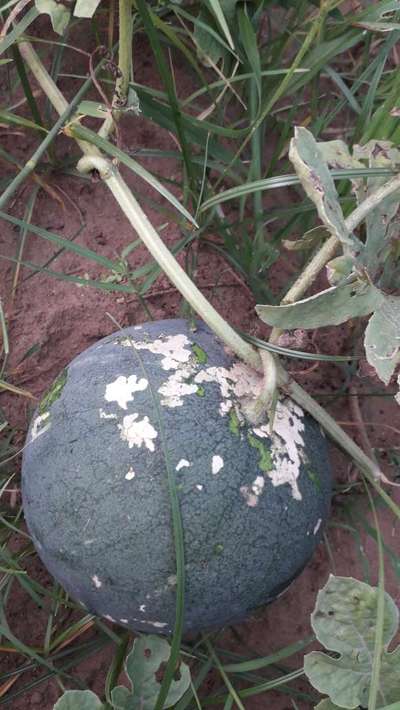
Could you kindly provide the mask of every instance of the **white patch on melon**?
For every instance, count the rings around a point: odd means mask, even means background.
[[[204,486],[201,484],[196,484],[196,488],[200,491],[202,491]]]
[[[104,410],[100,408],[99,411],[99,415],[101,419],[117,419],[117,415],[112,413],[111,414],[107,414]]]
[[[159,435],[151,424],[148,417],[146,415],[142,420],[138,420],[139,414],[135,413],[130,415],[126,415],[123,419],[123,423],[118,425],[121,432],[121,439],[128,442],[129,449],[136,445],[139,449],[144,444],[149,451],[154,452],[155,450],[155,446],[153,440]]]
[[[232,408],[233,404],[232,400],[230,399],[226,399],[221,402],[219,408],[219,412],[221,416],[224,416],[229,413]]]
[[[194,370],[189,366],[181,368],[171,375],[160,387],[157,391],[162,395],[161,404],[170,407],[177,407],[183,405],[183,397],[196,393],[199,387],[195,384],[186,382],[191,376]]]
[[[229,369],[224,367],[209,367],[202,370],[194,377],[194,382],[201,384],[205,382],[212,382],[218,384],[220,391],[221,400],[219,408],[220,415],[224,416],[229,413],[233,405],[232,397],[241,398],[254,399],[260,394],[263,380],[261,375],[244,364],[237,362],[232,365]]]
[[[302,499],[297,480],[300,474],[301,462],[301,457],[304,447],[304,441],[301,433],[305,430],[304,412],[298,405],[291,400],[278,400],[276,408],[272,436],[270,433],[268,424],[254,428],[252,433],[261,438],[270,438],[272,442],[271,449],[271,454],[274,466],[271,470],[267,472],[274,486],[289,484],[292,490],[292,495],[297,501]]]
[[[139,350],[148,350],[154,354],[158,354],[163,356],[161,363],[162,369],[167,370],[176,369],[186,362],[187,364],[192,356],[190,346],[190,342],[185,334],[178,334],[176,335],[162,337],[152,342],[135,342],[128,338],[123,340],[120,344],[124,346],[132,346]]]
[[[145,612],[146,606],[145,604],[141,604],[139,608],[140,612],[143,613]]]
[[[313,534],[316,535],[321,526],[322,520],[323,519],[319,518],[313,530]]]
[[[46,422],[50,415],[50,412],[44,412],[43,414],[36,417],[33,423],[31,434],[31,441],[33,441],[41,435],[50,428],[51,424],[49,422],[43,426],[43,423]]]
[[[218,455],[214,455],[212,458],[212,463],[211,467],[212,471],[212,474],[216,475],[223,467],[224,465],[224,461],[222,457]]]
[[[143,391],[148,387],[148,383],[147,379],[143,378],[138,379],[136,375],[132,375],[127,377],[121,375],[117,377],[114,382],[107,384],[105,394],[106,401],[111,402],[117,402],[122,409],[127,409],[127,403],[134,400],[133,393],[137,391]]]
[[[176,467],[176,471],[178,471],[185,467],[190,467],[190,462],[185,459],[181,459],[177,465]]]
[[[247,486],[242,486],[240,489],[241,494],[245,499],[249,507],[254,507],[259,503],[259,498],[263,492],[265,484],[265,480],[263,476],[259,475],[252,483],[251,487]]]
[[[251,492],[251,489],[247,486],[243,486],[241,487],[240,488],[240,492],[245,499],[249,507],[255,507],[258,503],[258,496]]]
[[[96,588],[98,589],[102,586],[102,582],[100,580],[97,575],[95,575],[91,578]]]
[[[125,476],[126,481],[127,480],[131,480],[135,477],[136,473],[134,471],[132,467],[131,466]]]

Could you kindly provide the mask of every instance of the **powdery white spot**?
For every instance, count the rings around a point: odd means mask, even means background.
[[[196,484],[196,488],[200,491],[202,491],[204,486],[201,484]]]
[[[240,492],[245,499],[249,507],[255,507],[258,503],[258,497],[256,494],[252,493],[248,486],[243,486],[241,487],[240,488]]]
[[[301,457],[304,447],[304,442],[301,432],[305,430],[304,419],[304,411],[290,399],[277,402],[272,435],[268,424],[253,428],[253,432],[258,438],[271,438],[271,455],[274,467],[267,473],[275,487],[286,483],[291,486],[293,498],[297,500],[302,499],[297,480],[300,473],[301,463]]]
[[[90,545],[94,543],[95,541],[95,539],[88,539],[84,541],[84,545]]]
[[[252,485],[252,491],[258,496],[262,494],[265,484],[265,480],[263,476],[257,476],[255,480]]]
[[[252,400],[260,394],[262,386],[263,380],[261,375],[243,363],[234,363],[229,369],[224,367],[209,367],[198,372],[194,378],[194,382],[201,384],[205,382],[213,382],[219,385],[220,390],[221,402],[219,408],[220,415],[224,416],[229,413],[233,405],[232,398],[233,394],[236,398]]]
[[[167,585],[170,586],[175,586],[177,583],[177,575],[170,575],[167,579]]]
[[[190,346],[190,342],[185,334],[178,334],[176,335],[162,337],[152,342],[134,342],[127,338],[120,343],[125,346],[133,346],[139,350],[145,349],[155,354],[163,355],[161,363],[162,368],[166,370],[176,369],[186,362],[187,364],[192,356]]]
[[[128,619],[122,618],[121,617],[120,622],[124,624],[128,624]]]
[[[176,467],[176,471],[178,471],[185,467],[190,467],[190,462],[185,459],[181,459],[177,465]]]
[[[107,384],[105,394],[106,401],[111,402],[117,402],[120,407],[126,410],[127,408],[127,403],[134,400],[133,393],[137,391],[143,391],[148,387],[148,383],[147,379],[143,378],[138,379],[136,375],[132,375],[127,377],[121,375],[117,377],[114,382]]]
[[[223,467],[224,466],[224,462],[222,457],[218,455],[214,455],[212,458],[212,472],[214,475],[218,473]]]
[[[221,416],[224,416],[229,413],[232,408],[233,404],[232,400],[230,399],[226,399],[221,402],[219,408],[219,412]]]
[[[314,528],[313,533],[315,535],[317,534],[318,530],[319,530],[322,523],[322,519],[320,518],[319,518]]]
[[[100,588],[102,586],[102,582],[100,580],[97,575],[95,575],[91,578],[96,588]]]
[[[34,421],[31,432],[31,441],[33,441],[41,435],[50,428],[51,425],[49,421],[44,427],[42,423],[46,422],[50,415],[50,412],[46,412],[41,415],[37,416]]]
[[[167,626],[167,623],[157,622],[159,621],[144,621],[144,623],[146,623],[155,627],[156,628],[163,628]]]
[[[126,481],[127,480],[131,480],[135,477],[136,473],[134,472],[132,467],[131,466],[125,476]]]
[[[103,616],[105,617],[104,618],[113,623],[115,623],[115,619],[111,616],[107,614]]]
[[[249,507],[255,507],[259,501],[259,497],[262,493],[264,489],[265,484],[265,480],[263,476],[259,475],[252,483],[251,487],[247,486],[242,486],[240,489],[241,494],[245,499]]]
[[[100,408],[99,411],[99,415],[101,419],[117,419],[117,415],[112,413],[111,414],[107,414],[104,410]]]
[[[194,371],[192,367],[189,366],[181,368],[171,375],[160,387],[157,391],[162,395],[161,404],[170,407],[177,407],[183,405],[183,397],[188,395],[195,394],[198,389],[197,385],[186,381],[191,377]]]
[[[147,605],[144,604],[140,605],[139,609],[141,613],[144,613],[146,608],[146,606]]]
[[[146,415],[142,420],[138,420],[139,413],[135,413],[124,417],[122,425],[118,425],[121,432],[121,439],[128,442],[129,449],[136,445],[139,449],[144,444],[148,450],[154,452],[155,450],[153,439],[157,438],[158,434],[149,421],[149,419]]]

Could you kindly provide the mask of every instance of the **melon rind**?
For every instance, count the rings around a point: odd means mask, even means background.
[[[173,319],[134,326],[108,336],[77,356],[64,372],[47,407],[39,407],[31,423],[23,459],[23,504],[29,530],[41,560],[72,597],[93,612],[139,632],[171,634],[175,625],[176,569],[166,462],[174,472],[183,524],[186,578],[184,632],[193,632],[243,620],[255,609],[277,597],[304,568],[319,541],[329,513],[332,481],[326,441],[317,423],[288,398],[279,401],[272,441],[266,424],[253,426],[243,416],[242,402],[256,392],[260,378],[236,361],[202,322],[193,331],[185,320]]]

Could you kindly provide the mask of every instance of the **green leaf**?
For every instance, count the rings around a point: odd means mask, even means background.
[[[259,104],[261,103],[261,70],[260,55],[258,50],[257,37],[251,21],[246,12],[243,8],[240,8],[238,15],[238,20],[241,43],[242,43],[248,62],[253,73],[256,84]]]
[[[149,635],[134,640],[133,648],[126,658],[125,670],[131,684],[131,690],[120,686],[113,689],[111,695],[113,706],[118,710],[154,710],[161,685],[157,677],[158,674],[162,675],[163,668],[165,667],[170,656],[170,645],[164,638]],[[190,671],[188,666],[181,662],[169,689],[164,708],[168,708],[174,705],[186,691],[190,684]]]
[[[69,22],[71,14],[67,7],[61,3],[57,3],[56,0],[35,0],[35,5],[38,12],[42,14],[47,14],[50,16],[53,30],[60,35],[63,34]]]
[[[208,3],[212,11],[215,16],[220,27],[231,49],[234,49],[234,44],[228,24],[221,5],[220,0],[208,0]],[[237,0],[232,0],[229,4],[235,6]]]
[[[324,698],[317,706],[315,706],[314,710],[343,710],[343,707],[339,707],[339,706],[331,702],[332,701],[328,698]]]
[[[347,251],[358,253],[362,250],[363,246],[356,237],[350,234],[343,216],[334,182],[323,154],[311,133],[303,127],[295,127],[295,137],[291,140],[289,155],[290,159],[294,166],[297,174],[308,197],[314,202],[320,218],[332,234],[340,240]]]
[[[83,116],[89,116],[94,118],[98,118],[104,120],[107,115],[108,110],[105,104],[98,102],[89,100],[85,100],[80,102],[77,108],[77,113]]]
[[[322,652],[312,652],[306,655],[304,661],[304,671],[312,685],[320,692],[328,695],[331,701],[340,707],[352,709],[361,706],[367,707],[373,662],[379,590],[350,577],[337,577],[330,575],[328,582],[318,594],[315,608],[311,618],[311,623],[318,640],[330,651],[338,653],[340,657],[333,657]],[[385,592],[384,597],[384,609],[381,666],[378,695],[381,705],[398,701],[400,684],[400,647],[389,654],[386,650],[398,630],[399,612],[392,598]]]
[[[338,325],[352,318],[364,316],[370,314],[382,303],[384,296],[375,286],[357,281],[356,283],[342,285],[330,288],[315,295],[288,305],[277,306],[265,305],[256,305],[256,312],[263,321],[269,325],[288,330],[299,328],[312,329],[330,325]]]
[[[5,110],[0,110],[0,121],[9,125],[16,125],[24,127],[42,131],[47,133],[47,130],[43,127],[32,121],[23,117]]]
[[[88,690],[84,691],[76,690],[70,690],[65,692],[61,698],[55,703],[53,710],[103,710],[105,706],[93,692]]]
[[[101,0],[77,0],[74,10],[74,16],[84,18],[91,18],[94,14]]]
[[[31,7],[30,9],[24,16],[13,28],[0,42],[0,55],[7,51],[8,48],[12,46],[25,31],[29,26],[38,16],[38,9],[35,7]]]
[[[388,385],[393,374],[397,366],[400,362],[400,297],[386,296],[381,304],[375,311],[370,319],[365,332],[365,347],[368,363],[373,366],[381,380]]]

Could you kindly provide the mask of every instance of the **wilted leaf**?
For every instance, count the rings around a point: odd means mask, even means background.
[[[324,159],[331,168],[340,169],[363,168],[364,166],[362,162],[355,157],[351,155],[348,146],[341,140],[331,140],[333,141],[322,142],[318,142],[318,146],[322,154]]]
[[[334,182],[323,154],[313,136],[308,130],[302,127],[295,127],[295,135],[290,145],[289,157],[295,168],[297,174],[308,197],[314,202],[320,218],[332,234],[340,240],[346,250],[359,254],[362,250],[363,246],[356,237],[350,234],[343,216]]]
[[[94,14],[101,0],[77,0],[74,10],[74,16],[84,18],[91,18]]]
[[[61,35],[63,34],[69,22],[71,14],[69,9],[61,3],[57,3],[56,0],[35,0],[35,6],[39,13],[43,14],[47,14],[50,16],[52,25],[54,31]]]
[[[306,655],[304,661],[304,671],[313,686],[322,693],[329,695],[330,700],[341,707],[351,709],[360,706],[367,707],[374,653],[377,609],[379,590],[350,577],[336,577],[331,575],[326,585],[318,594],[316,606],[311,617],[312,626],[318,640],[330,651],[338,653],[340,657],[333,657],[321,652],[312,652]],[[400,684],[400,647],[390,654],[386,651],[398,629],[399,613],[394,601],[388,594],[384,593],[383,643],[378,698],[380,704],[387,704],[398,700]]]
[[[53,710],[103,710],[104,706],[98,697],[91,691],[70,690],[65,692],[63,696],[58,700],[54,706]]]
[[[374,367],[380,379],[387,385],[388,385],[393,374],[397,366],[400,362],[400,297],[386,296],[381,304],[375,311],[370,319],[365,332],[365,347],[367,359],[370,365]]]
[[[372,278],[380,267],[381,262],[385,260],[385,253],[392,238],[391,224],[398,211],[400,203],[400,190],[388,196],[366,216],[366,242],[362,260]],[[354,146],[353,155],[357,160],[364,161],[370,167],[390,167],[398,171],[400,164],[400,150],[389,141],[381,141],[373,140],[361,146]],[[353,180],[358,202],[362,201],[386,182],[387,177],[374,177],[367,180]]]
[[[338,325],[352,318],[368,315],[376,309],[382,301],[384,297],[382,293],[372,285],[358,282],[351,284],[346,284],[330,288],[315,295],[299,301],[293,304],[280,306],[262,305],[257,305],[256,310],[260,318],[269,325],[284,329],[291,330],[297,328],[312,329],[330,325]]]
[[[111,694],[113,706],[118,710],[153,710],[161,687],[161,680],[162,670],[167,664],[170,654],[170,646],[166,640],[157,636],[144,636],[135,640],[132,649],[125,661],[125,670],[131,684],[131,690],[121,686],[114,688]],[[175,704],[186,691],[190,683],[190,669],[182,661],[171,684],[164,708],[168,708]]]

